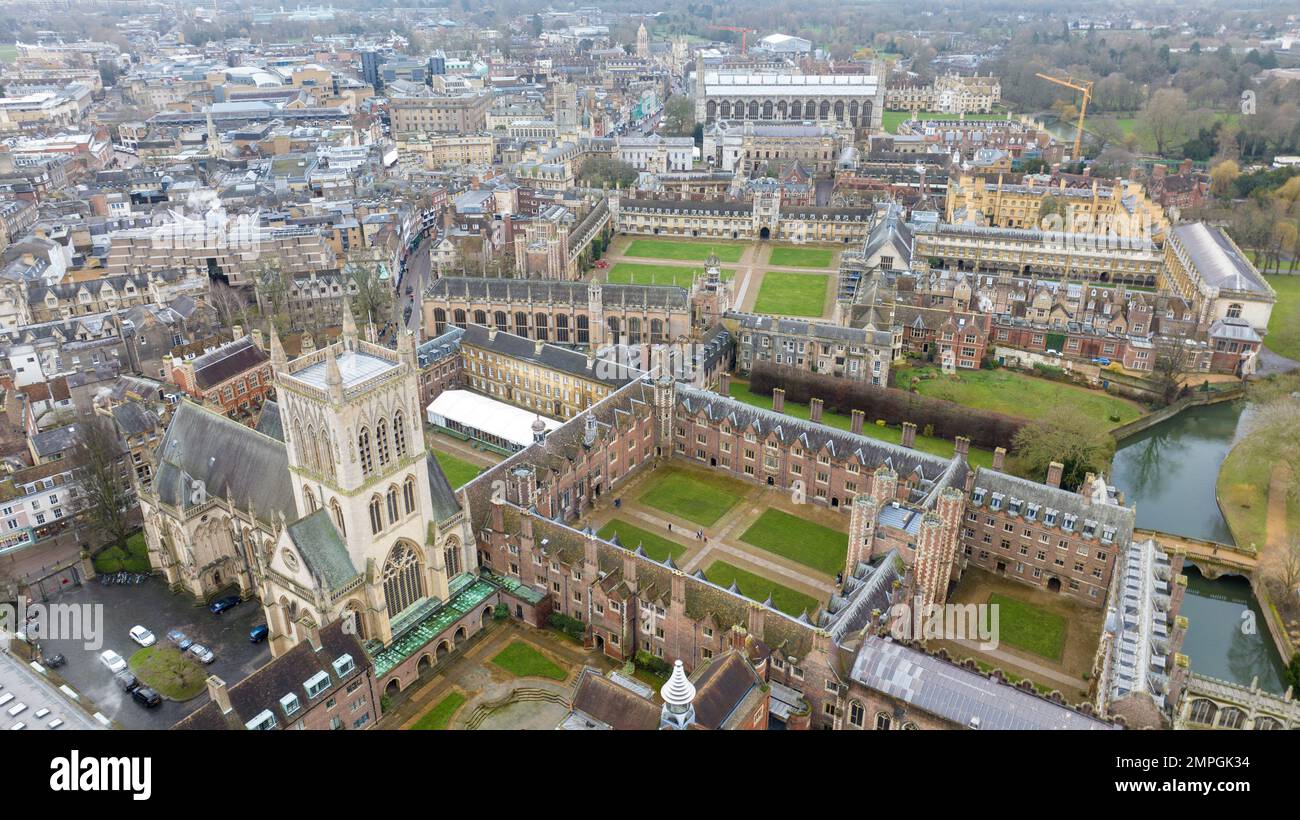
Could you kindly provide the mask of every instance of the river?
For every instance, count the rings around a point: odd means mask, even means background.
[[[1224,459],[1241,434],[1242,422],[1249,419],[1250,407],[1241,401],[1191,408],[1125,441],[1118,448],[1112,467],[1112,482],[1124,493],[1126,502],[1137,507],[1137,527],[1231,544],[1234,540],[1219,510],[1215,493],[1217,475]],[[1279,693],[1284,691],[1282,679],[1283,662],[1269,634],[1249,583],[1237,576],[1225,576],[1213,581],[1204,578],[1195,567],[1187,566],[1188,588],[1180,611],[1190,622],[1182,651],[1190,658],[1192,671],[1248,686],[1256,675],[1262,688]],[[1243,630],[1240,625],[1251,620],[1257,628]]]

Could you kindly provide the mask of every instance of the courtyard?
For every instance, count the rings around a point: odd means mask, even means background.
[[[673,265],[662,265],[627,262],[617,262],[609,270],[606,276],[606,281],[615,284],[668,285],[690,288],[694,280],[705,273],[704,267],[688,267]],[[733,270],[722,269],[719,274],[724,281],[729,280],[735,275]]]
[[[665,259],[702,262],[708,259],[711,254],[716,254],[720,261],[727,263],[739,263],[747,245],[743,243],[702,240],[698,241],[637,238],[632,240],[624,252],[626,256],[644,258]]]
[[[753,312],[785,316],[819,318],[826,314],[830,277],[825,274],[767,271],[763,275],[753,307]]]
[[[941,373],[935,366],[895,368],[895,384],[902,390],[914,389],[921,395],[949,401],[969,407],[1021,418],[1036,419],[1058,406],[1071,406],[1094,418],[1105,419],[1116,427],[1138,419],[1144,410],[1135,403],[1105,392],[1002,368],[994,370],[962,370],[950,375]]]
[[[949,603],[998,606],[998,647],[986,650],[980,648],[978,639],[932,641],[956,659],[973,658],[985,672],[999,668],[1015,681],[1028,678],[1042,692],[1060,691],[1069,702],[1076,703],[1088,698],[1090,674],[1105,618],[1105,611],[1055,592],[1024,584],[968,565],[949,597]]]
[[[662,562],[671,556],[674,564],[685,572],[703,571],[709,581],[727,588],[734,582],[742,595],[761,602],[771,596],[774,607],[794,616],[806,610],[810,616],[827,601],[834,588],[834,576],[842,570],[847,548],[848,514],[813,503],[796,503],[786,492],[733,477],[709,468],[681,460],[641,473],[620,489],[620,505],[597,510],[586,523],[607,539],[617,534],[619,542],[630,551],[640,546],[651,559]]]

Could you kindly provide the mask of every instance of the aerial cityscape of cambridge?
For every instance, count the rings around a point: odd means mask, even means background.
[[[1168,733],[1168,753],[1226,732],[1300,729],[1300,3],[1295,0],[803,0],[612,0],[598,4],[535,0],[0,0],[0,728],[107,740],[111,731],[259,731],[1104,730],[1108,766],[1144,771],[1143,759],[1117,758],[1141,729]]]

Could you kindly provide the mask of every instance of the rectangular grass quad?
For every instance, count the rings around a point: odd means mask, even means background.
[[[1026,602],[995,593],[990,596],[989,604],[999,606],[999,640],[1006,644],[1052,660],[1058,660],[1062,657],[1067,622],[1062,616]]]
[[[743,483],[723,476],[700,476],[675,471],[667,473],[638,498],[641,503],[706,527],[711,526],[730,510],[747,489]]]
[[[712,243],[705,241],[678,241],[668,240],[638,239],[631,242],[625,256],[696,261],[705,261],[711,253],[716,253],[720,261],[730,263],[739,262],[745,246],[737,244]]]
[[[452,454],[436,450],[432,450],[435,458],[452,488],[458,488],[469,482],[482,471],[479,467]]]
[[[828,575],[833,575],[842,570],[847,551],[847,534],[803,519],[777,509],[767,509],[741,536],[741,540],[752,545],[813,568]]]
[[[543,677],[555,680],[565,680],[566,672],[529,644],[522,641],[514,641],[492,659],[492,663],[517,677]]]
[[[615,284],[662,285],[673,285],[686,288],[690,287],[695,277],[703,273],[703,269],[698,267],[686,267],[670,265],[656,265],[622,262],[618,262],[610,270],[607,277],[607,282]]]
[[[681,544],[659,535],[631,524],[621,519],[616,518],[610,520],[598,533],[599,537],[609,541],[616,533],[619,541],[626,549],[635,550],[638,545],[642,546],[646,554],[655,561],[662,562],[671,555],[675,559],[680,558],[685,553],[687,548]]]
[[[830,249],[810,248],[785,248],[779,247],[773,249],[770,258],[770,264],[774,266],[820,268],[826,268],[830,266],[834,254]]]
[[[769,271],[764,274],[753,312],[787,316],[820,317],[824,309],[829,277],[823,274],[807,274]]]
[[[724,587],[730,587],[733,580],[743,596],[762,603],[771,594],[773,606],[785,613],[796,616],[806,611],[811,617],[820,606],[819,602],[812,597],[779,584],[764,577],[722,561],[715,561],[705,571],[706,580]]]

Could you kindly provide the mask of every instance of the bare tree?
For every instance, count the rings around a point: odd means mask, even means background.
[[[380,266],[371,259],[363,255],[353,253],[345,265],[345,273],[354,288],[353,307],[356,320],[360,326],[373,322],[378,328],[382,328],[392,317],[394,299],[391,281],[380,278]]]
[[[1158,386],[1163,404],[1168,405],[1177,399],[1182,388],[1182,377],[1187,372],[1190,356],[1188,347],[1181,339],[1165,337],[1161,337],[1157,340],[1153,368],[1153,379]]]
[[[236,289],[227,284],[220,282],[214,282],[209,289],[209,302],[216,313],[221,327],[225,329],[231,329],[237,322],[247,329],[249,325],[248,320],[248,303],[241,293]]]
[[[1300,539],[1291,539],[1286,546],[1286,550],[1281,557],[1278,565],[1277,576],[1284,586],[1288,594],[1300,587]]]
[[[92,415],[77,424],[77,440],[73,449],[74,474],[79,482],[84,502],[82,511],[86,520],[119,547],[124,546],[129,529],[128,513],[134,502],[132,487],[123,462],[125,451],[114,424],[111,420],[102,416]]]

